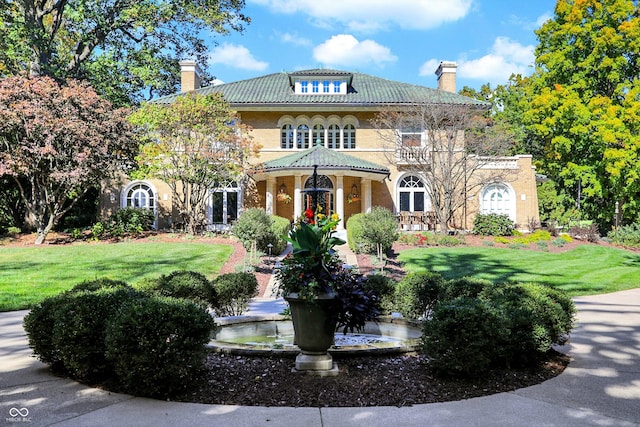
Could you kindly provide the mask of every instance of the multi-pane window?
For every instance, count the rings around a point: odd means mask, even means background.
[[[152,190],[147,184],[141,183],[136,183],[129,188],[127,192],[126,207],[141,208],[153,210],[155,209],[155,201],[154,194]]]
[[[328,81],[323,81],[323,93],[329,93],[330,91],[330,82]]]
[[[417,176],[410,175],[405,177],[400,181],[398,193],[399,198],[398,203],[400,211],[413,212],[425,212],[425,206],[426,190],[423,181]]]
[[[217,190],[212,191],[212,224],[218,224],[229,225],[238,218],[238,211],[239,191],[235,182],[233,182],[226,187],[215,189]]]
[[[336,93],[341,93],[341,82],[339,81],[334,81],[333,84],[333,92]]]
[[[290,124],[285,124],[281,129],[281,144],[280,144],[282,149],[292,149],[294,145],[294,137],[293,126]]]
[[[312,137],[313,146],[324,146],[325,134],[325,130],[324,126],[320,124],[316,124],[313,128]]]
[[[319,93],[319,88],[320,82],[318,81],[312,81],[312,93]]]
[[[333,124],[329,126],[328,131],[328,148],[335,149],[341,148],[340,147],[340,129],[338,125],[337,124]]]
[[[295,83],[294,88],[296,94],[307,94],[311,93],[316,94],[347,94],[347,89],[348,85],[347,82],[339,80],[300,80]]]
[[[300,92],[303,93],[308,93],[308,81],[302,81],[300,84]]]
[[[343,137],[344,139],[343,144],[343,148],[348,149],[356,149],[356,133],[355,126],[349,124],[344,127]]]
[[[512,202],[511,193],[508,187],[503,184],[492,184],[485,188],[482,194],[481,213],[486,214],[493,213],[506,215],[510,217],[512,216],[511,207]]]
[[[309,148],[309,127],[306,125],[299,125],[297,129],[296,142],[296,147],[299,149],[304,149]]]

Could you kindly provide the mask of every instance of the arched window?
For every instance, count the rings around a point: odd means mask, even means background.
[[[407,175],[398,183],[398,205],[400,211],[413,212],[424,212],[426,209],[427,194],[425,184],[419,177],[412,175]]]
[[[344,135],[343,148],[348,149],[356,149],[356,131],[355,126],[351,124],[347,124],[344,128]]]
[[[340,129],[338,125],[334,124],[333,124],[329,126],[328,131],[328,148],[334,149],[338,149],[340,146]]]
[[[156,204],[155,195],[153,189],[148,184],[141,182],[136,182],[129,186],[126,191],[126,199],[124,207],[142,208],[151,210],[155,212]]]
[[[487,186],[482,192],[481,207],[481,213],[486,214],[492,213],[499,214],[503,214],[508,216],[514,221],[513,202],[512,193],[507,185],[498,183]]]
[[[327,191],[318,192],[318,198],[317,203],[322,209],[322,213],[327,214],[334,212],[334,187],[330,178],[324,175],[318,175],[316,179],[316,185],[318,189],[322,189]],[[306,190],[304,201],[304,210],[311,209],[314,211],[317,210],[313,206],[313,193]],[[311,175],[306,181],[304,186],[305,190],[313,189],[314,185],[313,178]]]
[[[281,149],[292,149],[294,142],[294,137],[293,128],[291,124],[284,124],[281,129]]]
[[[313,126],[312,136],[312,140],[313,146],[325,146],[325,130],[324,126],[320,124],[317,124]]]
[[[296,141],[296,148],[301,149],[305,149],[309,148],[309,127],[303,124],[298,126],[297,130]]]

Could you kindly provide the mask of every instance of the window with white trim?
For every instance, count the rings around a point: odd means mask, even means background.
[[[297,127],[296,142],[296,147],[299,149],[305,149],[309,148],[309,126],[302,124]]]
[[[211,223],[215,225],[230,225],[238,218],[239,204],[239,189],[236,182],[232,182],[225,186],[219,186],[211,191],[211,201],[212,213]]]
[[[426,203],[427,197],[426,187],[423,181],[418,177],[413,175],[409,175],[402,178],[398,185],[398,203],[399,211],[412,212],[425,212],[427,205]]]
[[[343,149],[356,149],[356,131],[355,126],[351,124],[347,124],[344,128],[343,137],[344,138],[343,143]]]
[[[155,211],[156,206],[156,202],[153,189],[148,185],[144,183],[135,183],[126,190],[126,196],[125,207],[141,208]]]
[[[284,124],[281,129],[281,145],[280,145],[282,149],[292,149],[294,146],[294,137],[293,126],[290,124]]]
[[[481,206],[481,213],[486,214],[492,213],[506,215],[513,219],[512,205],[513,203],[512,195],[509,187],[504,184],[496,183],[488,186],[482,191]]]
[[[339,125],[335,124],[333,124],[329,126],[328,131],[328,143],[327,147],[332,149],[336,149],[340,148],[340,129]]]
[[[325,146],[325,130],[324,126],[320,124],[317,124],[313,126],[312,136],[312,140],[313,146]]]

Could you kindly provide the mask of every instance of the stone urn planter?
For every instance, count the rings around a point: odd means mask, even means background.
[[[285,300],[289,303],[294,331],[294,343],[302,352],[296,357],[295,370],[303,372],[312,371],[327,374],[331,371],[337,371],[334,365],[332,357],[327,350],[333,345],[336,327],[336,319],[332,311],[335,304],[335,296],[331,294],[324,294],[316,296],[313,300],[299,298],[297,293],[290,293],[285,296]]]

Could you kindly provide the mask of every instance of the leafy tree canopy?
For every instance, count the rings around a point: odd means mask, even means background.
[[[27,212],[37,229],[38,234],[36,243],[42,243],[49,232],[66,212],[92,187],[99,187],[102,180],[111,176],[133,162],[137,147],[137,142],[133,135],[133,129],[127,121],[129,111],[125,109],[113,109],[112,104],[100,97],[86,84],[71,79],[64,87],[49,77],[27,78],[23,76],[0,78],[0,177],[5,176],[13,179],[26,206]]]
[[[224,34],[230,31],[240,31],[251,20],[240,12],[246,3],[242,0],[0,0],[0,76],[14,75],[27,70],[31,76],[47,75],[59,78],[73,78],[88,79],[96,91],[118,105],[128,105],[151,97],[175,92],[179,74],[178,59],[193,58],[202,63],[206,62],[207,48],[202,35]]]
[[[135,173],[137,177],[153,177],[161,179],[172,188],[173,202],[178,209],[187,231],[193,234],[205,221],[206,205],[207,197],[211,188],[223,187],[229,183],[242,180],[249,166],[250,159],[257,154],[260,148],[249,135],[250,129],[241,123],[239,118],[231,109],[220,93],[215,93],[207,96],[190,94],[179,97],[173,104],[146,103],[131,116],[131,121],[145,131],[145,139],[138,160],[141,169]]]
[[[554,17],[546,22],[536,33],[540,42],[536,50],[536,70],[528,85],[529,109],[523,113],[523,121],[530,136],[542,150],[541,171],[549,175],[561,188],[570,193],[576,206],[590,218],[598,220],[601,225],[610,224],[613,219],[614,201],[620,201],[626,219],[635,220],[640,212],[640,82],[638,75],[640,52],[640,12],[637,0],[559,0],[556,6]]]

